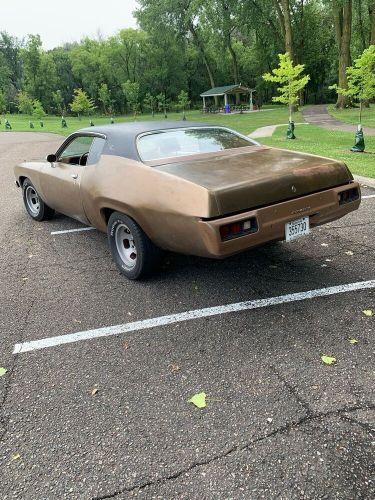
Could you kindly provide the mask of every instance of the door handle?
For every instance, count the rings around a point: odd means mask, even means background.
[[[71,174],[71,176],[73,179],[77,179],[78,178],[78,174]]]

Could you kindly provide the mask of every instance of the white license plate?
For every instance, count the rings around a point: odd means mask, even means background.
[[[285,224],[285,238],[287,242],[288,242],[309,234],[310,232],[309,217],[303,217],[303,218],[289,222]]]

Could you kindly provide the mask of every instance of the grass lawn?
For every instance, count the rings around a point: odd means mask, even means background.
[[[328,108],[329,113],[337,119],[346,123],[357,125],[359,118],[359,108],[354,108],[339,110],[335,109],[334,105],[329,105]],[[375,105],[373,104],[368,108],[363,108],[362,115],[362,125],[375,128]]]
[[[286,107],[280,106],[273,106],[256,112],[239,114],[204,114],[198,110],[187,111],[187,121],[201,121],[231,127],[247,135],[257,128],[268,125],[287,123],[288,119],[288,113]],[[29,129],[29,117],[22,115],[9,115],[5,117],[11,122],[12,131],[52,132],[64,135],[68,135],[77,130],[89,126],[89,118],[84,117],[80,120],[76,117],[66,117],[68,129],[61,129],[61,117],[49,116],[45,117],[44,122],[44,127],[41,128],[38,120],[33,120],[35,129]],[[157,114],[153,119],[151,115],[139,115],[136,121],[151,120],[159,120],[164,121],[164,114]],[[97,116],[92,118],[95,125],[106,124],[110,123],[109,117],[101,117]],[[121,122],[130,122],[134,121],[132,116],[114,117],[116,123]],[[167,120],[182,120],[182,114],[180,113],[170,113]],[[0,130],[5,132],[5,120],[2,116]],[[300,113],[295,113],[295,121],[303,121]]]
[[[301,126],[297,126],[295,132],[297,140],[288,140],[285,138],[286,128],[280,127],[276,130],[272,137],[258,139],[261,143],[276,147],[295,150],[333,158],[344,161],[354,174],[375,178],[375,137],[365,136],[366,148],[366,153],[354,153],[350,152],[350,148],[354,143],[354,133],[331,131],[311,125],[305,125]]]

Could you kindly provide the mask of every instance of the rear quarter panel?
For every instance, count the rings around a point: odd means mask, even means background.
[[[205,188],[186,180],[155,169],[140,162],[116,156],[103,155],[101,159],[97,165],[86,167],[81,184],[81,190],[84,208],[90,223],[102,231],[106,231],[107,227],[105,214],[107,209],[118,211],[132,217],[142,228],[154,243],[165,249],[188,253],[194,253],[199,254],[203,252],[203,248],[197,225],[198,220],[203,217],[208,217],[212,212],[217,210],[215,197]]]

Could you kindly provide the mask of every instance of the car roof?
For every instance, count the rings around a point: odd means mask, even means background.
[[[103,154],[121,156],[136,160],[140,160],[136,146],[136,138],[141,134],[152,132],[157,132],[163,130],[196,127],[217,127],[218,125],[200,122],[181,121],[166,121],[141,121],[118,123],[89,127],[78,130],[75,134],[83,134],[87,133],[105,135],[107,139],[106,144],[103,150]]]

